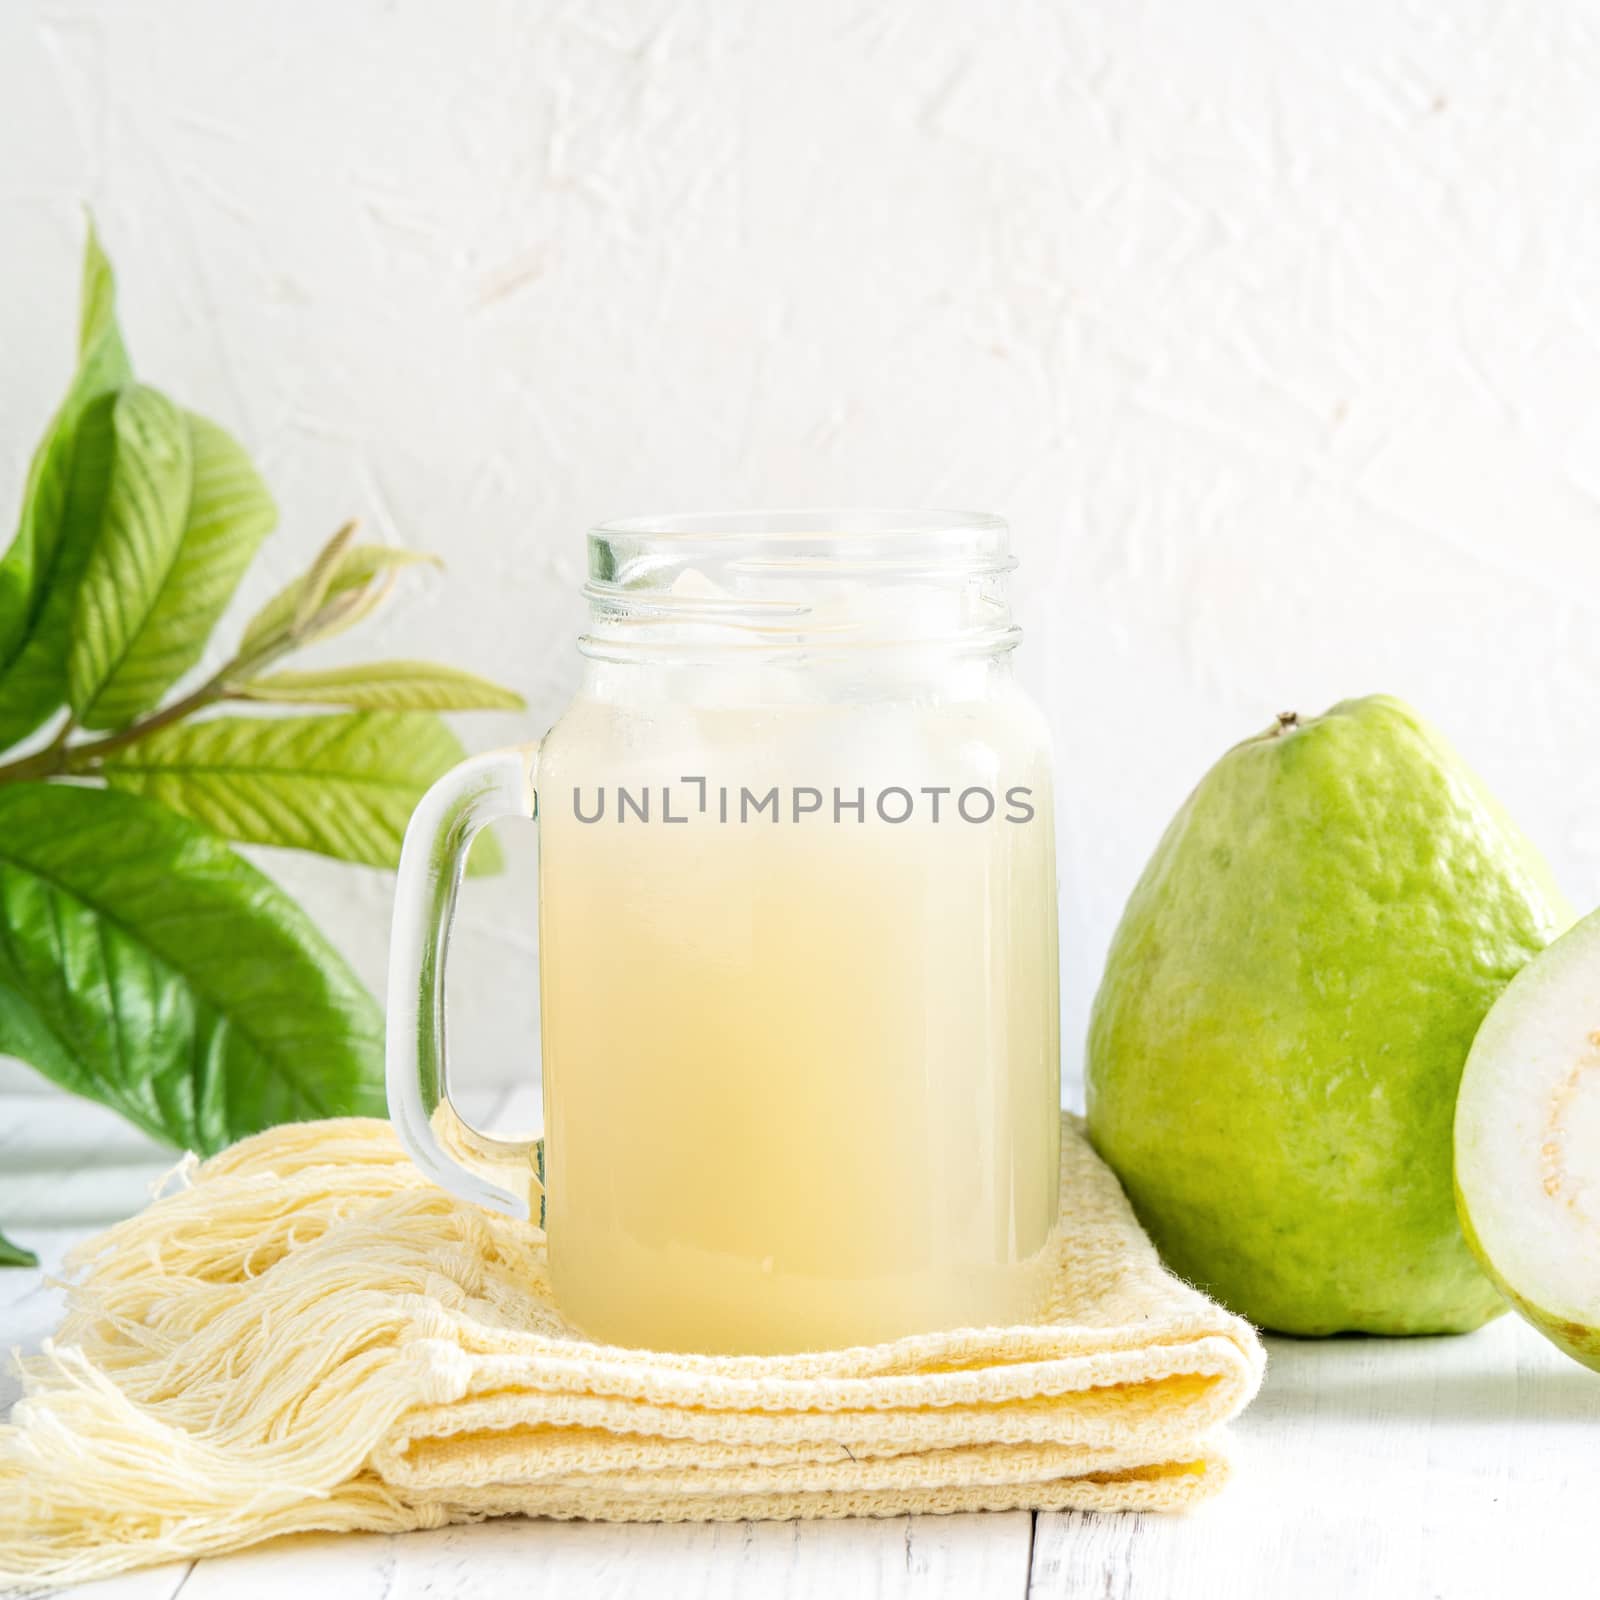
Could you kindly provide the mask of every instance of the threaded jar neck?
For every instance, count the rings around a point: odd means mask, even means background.
[[[1003,519],[969,512],[827,509],[677,515],[623,520],[599,526],[588,535],[588,581],[591,627],[580,643],[585,654],[605,661],[710,659],[734,653],[746,658],[909,648],[989,655],[1012,649],[1021,637],[1010,616],[1004,584],[1015,563]]]

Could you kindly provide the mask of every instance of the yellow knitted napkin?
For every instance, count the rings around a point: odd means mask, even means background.
[[[0,1434],[0,1573],[63,1580],[234,1548],[279,1534],[314,1529],[404,1530],[509,1513],[617,1520],[785,1518],[1024,1508],[1178,1509],[1214,1492],[1225,1472],[1215,1432],[1255,1394],[1265,1361],[1253,1330],[1165,1272],[1075,1117],[1063,1122],[1060,1250],[1050,1306],[1034,1325],[913,1337],[870,1348],[788,1357],[704,1357],[595,1346],[564,1325],[550,1297],[542,1232],[452,1198],[411,1166],[386,1123],[354,1119],[279,1127],[180,1173],[181,1187],[77,1252],[68,1312],[54,1341],[24,1365],[27,1393]]]

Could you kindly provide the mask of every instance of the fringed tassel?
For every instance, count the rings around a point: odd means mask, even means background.
[[[345,1528],[402,1529],[440,1523],[438,1508],[413,1504],[363,1469],[376,1443],[408,1407],[453,1400],[466,1385],[466,1365],[443,1308],[461,1304],[494,1259],[486,1220],[419,1179],[382,1123],[336,1123],[334,1139],[314,1125],[274,1129],[179,1177],[184,1187],[85,1246],[70,1263],[69,1310],[58,1341],[23,1366],[25,1393],[0,1435],[0,1574],[57,1581],[81,1580],[144,1562],[200,1555],[290,1531]],[[363,1289],[351,1289],[351,1260],[361,1261]],[[276,1270],[292,1248],[293,1272]]]

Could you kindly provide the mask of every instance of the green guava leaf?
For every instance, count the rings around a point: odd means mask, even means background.
[[[0,749],[24,739],[67,699],[66,659],[76,584],[99,520],[100,490],[109,461],[111,399],[133,376],[116,320],[114,279],[92,227],[85,248],[77,371],[29,466],[17,533],[0,563]],[[93,408],[98,420],[85,421]]]
[[[33,1252],[16,1245],[0,1233],[0,1268],[9,1267],[38,1267],[38,1258]]]
[[[133,388],[118,396],[113,416],[114,452],[97,535],[89,548],[77,596],[68,676],[72,703],[85,727],[119,729],[159,703],[166,691],[200,659],[208,638],[260,545],[276,522],[276,505],[243,450],[223,429],[196,415],[179,411],[153,390]]]
[[[71,642],[67,661],[69,701],[81,724],[90,728],[116,727],[138,712],[137,696],[115,686],[126,668],[138,679],[148,628],[177,562],[184,536],[193,470],[192,436],[185,415],[159,392],[144,386],[132,385],[119,392],[111,411],[112,457],[98,533],[86,557],[75,600]],[[134,712],[118,717],[132,703]]]
[[[335,625],[314,630],[316,638],[328,638],[360,618],[361,610],[335,604],[354,591],[364,589],[376,578],[392,570],[420,564],[440,566],[437,557],[393,547],[373,545],[355,545],[342,550],[329,571],[315,569],[297,578],[273,596],[247,624],[238,653],[245,657],[293,625],[311,584],[322,590],[318,610],[325,610],[331,606],[339,618]]]
[[[159,1138],[206,1153],[280,1122],[344,1114],[383,1114],[382,1014],[340,955],[290,897],[205,829],[140,796],[65,784],[21,784],[0,788],[0,1051],[17,1056],[72,1092],[100,1101]]]
[[[167,691],[199,661],[210,634],[226,608],[242,576],[277,519],[275,502],[240,445],[224,429],[191,413],[186,413],[192,476],[181,536],[175,555],[142,623],[92,705],[90,727],[122,727],[158,704]]]
[[[107,756],[98,770],[114,788],[140,793],[228,838],[241,842],[308,850],[348,861],[389,868],[397,866],[406,822],[428,786],[465,756],[458,739],[436,715],[417,712],[359,712],[347,714],[273,718],[227,716],[162,728]],[[502,864],[491,835],[484,834],[472,853],[472,871],[494,871]]]
[[[467,671],[424,661],[393,660],[313,672],[284,671],[234,686],[231,691],[243,699],[272,703],[341,706],[359,709],[418,710],[522,709],[526,703],[519,694]]]

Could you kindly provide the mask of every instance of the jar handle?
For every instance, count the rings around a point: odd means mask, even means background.
[[[395,1131],[416,1165],[430,1178],[465,1199],[523,1218],[529,1217],[532,1197],[542,1189],[535,1171],[535,1142],[495,1139],[467,1125],[449,1099],[445,1043],[445,973],[454,908],[471,841],[487,822],[506,816],[538,817],[534,784],[538,747],[531,744],[495,751],[463,761],[432,785],[416,808],[406,829],[398,872],[388,971],[386,1069],[388,1109]]]

